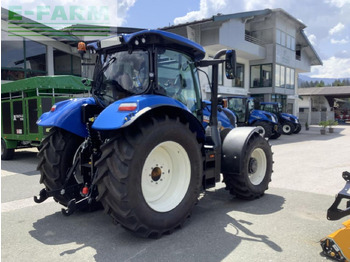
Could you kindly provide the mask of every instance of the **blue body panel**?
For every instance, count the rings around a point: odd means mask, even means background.
[[[55,104],[57,106],[53,112],[47,112],[41,115],[37,122],[38,126],[44,126],[49,127],[56,126],[78,135],[82,137],[87,137],[88,134],[86,128],[85,124],[81,120],[81,106],[84,104],[95,104],[95,100],[91,97],[87,98],[78,98],[62,101]]]
[[[203,111],[203,127],[206,128],[209,124],[210,117],[211,111],[211,102],[205,100],[206,106]],[[218,122],[221,122],[222,127],[227,128],[234,128],[230,121],[226,115],[223,111],[218,111]],[[233,118],[236,118],[234,114],[229,110],[226,111],[229,111],[231,113]]]
[[[299,121],[297,117],[291,114],[286,113],[282,113],[280,114],[282,118],[286,121],[289,121],[295,124],[298,123],[299,123]]]
[[[137,118],[153,108],[163,106],[171,106],[179,108],[188,112],[192,114],[186,106],[180,102],[172,98],[166,96],[154,95],[137,95],[129,97],[116,101],[103,110],[93,123],[92,128],[98,130],[111,130],[120,128],[125,127],[129,125],[134,122]],[[119,111],[119,106],[124,103],[136,103],[138,107],[134,110],[130,111]]]
[[[250,115],[248,120],[249,124],[251,124],[258,120],[259,121],[265,121],[270,122],[274,124],[276,124],[278,123],[277,118],[275,115],[269,112],[260,110],[253,110]]]

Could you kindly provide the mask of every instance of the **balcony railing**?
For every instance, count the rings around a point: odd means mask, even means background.
[[[251,43],[259,45],[263,47],[264,47],[266,43],[260,39],[254,37],[247,34],[245,34],[245,41],[251,42]]]

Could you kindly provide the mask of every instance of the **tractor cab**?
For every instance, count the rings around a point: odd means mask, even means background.
[[[198,76],[195,62],[204,57],[205,53],[204,49],[200,46],[192,42],[180,48],[176,44],[173,34],[169,34],[156,30],[146,30],[131,34],[108,38],[88,45],[86,48],[98,53],[94,75],[92,92],[98,104],[105,108],[116,101],[130,96],[151,94],[171,97],[186,106],[189,111],[196,116],[202,116],[198,113],[201,109],[201,95]],[[176,39],[181,37],[175,36]]]
[[[239,96],[236,96],[232,97],[228,97],[227,100],[227,108],[234,112],[237,118],[237,121],[238,125],[241,125],[248,122],[250,114],[254,109],[254,102],[252,98],[243,97]]]
[[[280,103],[274,102],[261,102],[260,105],[260,109],[266,111],[273,113],[277,115],[277,114],[282,113],[282,105]]]

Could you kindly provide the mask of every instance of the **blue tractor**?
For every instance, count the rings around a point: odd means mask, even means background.
[[[299,121],[298,117],[295,116],[291,114],[285,113],[282,112],[282,106],[280,103],[276,102],[261,102],[260,105],[260,109],[266,111],[273,113],[278,116],[278,120],[282,127],[282,133],[287,135],[296,134],[300,132],[301,130],[301,125]]]
[[[214,187],[222,175],[228,191],[237,197],[245,199],[255,199],[261,197],[268,188],[272,171],[272,154],[270,145],[259,133],[259,128],[246,127],[221,130],[218,125],[218,105],[217,101],[219,64],[225,63],[226,77],[233,79],[235,72],[235,50],[220,50],[212,60],[203,60],[205,52],[201,46],[181,36],[158,30],[145,30],[129,34],[123,34],[89,44],[86,51],[97,53],[97,57],[92,85],[92,97],[63,101],[55,104],[49,112],[43,114],[38,121],[38,125],[50,128],[50,132],[44,140],[40,151],[38,169],[41,173],[41,182],[46,186],[34,200],[39,203],[51,196],[65,207],[62,214],[69,215],[78,209],[88,209],[102,203],[105,212],[124,227],[144,237],[156,237],[172,232],[183,225],[197,202],[201,189]],[[202,101],[198,75],[198,67],[212,67],[212,94],[209,119],[204,119],[204,110],[207,104]]]
[[[281,136],[281,131],[279,127],[278,120],[277,116],[273,113],[260,110],[254,109],[254,98],[247,97],[241,96],[233,96],[229,97],[219,97],[219,104],[223,104],[236,115],[237,121],[237,126],[253,126],[260,127],[262,131],[262,135],[266,138],[271,138],[276,139]]]

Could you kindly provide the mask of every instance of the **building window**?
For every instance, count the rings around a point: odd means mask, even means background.
[[[275,75],[275,87],[280,87],[281,79],[281,73],[280,75],[281,66],[277,64],[276,63],[275,69],[276,67],[275,72],[276,72]]]
[[[283,32],[281,32],[281,44],[282,46],[286,46],[286,34]]]
[[[223,82],[224,84],[223,76],[226,74],[222,71],[225,70],[222,63],[218,65],[218,85],[224,85]]]
[[[293,69],[291,69],[291,84],[290,88],[293,89],[295,88],[295,70]]]
[[[280,77],[281,78],[280,85],[281,88],[285,88],[285,66],[281,66]]]
[[[80,58],[56,49],[54,49],[54,74],[57,75],[72,75],[81,76],[81,62]]]
[[[290,76],[291,76],[290,72],[290,68],[286,67],[286,72],[285,76],[286,80],[286,84],[285,87],[290,89],[291,84],[291,80]]]
[[[237,63],[236,66],[236,75],[235,79],[232,80],[232,86],[235,87],[239,87],[244,88],[244,65],[242,64]]]
[[[281,44],[281,31],[277,29],[276,32],[276,42],[277,44]]]
[[[272,85],[272,64],[265,64],[263,65],[257,65],[251,66],[251,87],[271,87]]]
[[[24,44],[25,48],[25,52],[26,78],[35,76],[39,76],[46,75],[46,45],[41,44],[27,39],[25,39]]]
[[[278,29],[276,31],[276,43],[294,51],[295,51],[295,38],[293,36],[289,35],[282,31]]]
[[[12,81],[32,77],[32,76],[45,75],[47,74],[46,67],[46,46],[42,44],[20,37],[16,36],[9,36],[7,32],[3,31],[1,33],[2,40],[1,53],[2,51],[1,62],[2,80],[10,80]]]
[[[291,68],[286,67],[281,65],[276,64],[275,83],[275,87],[283,88],[294,89],[295,87],[295,70]]]

